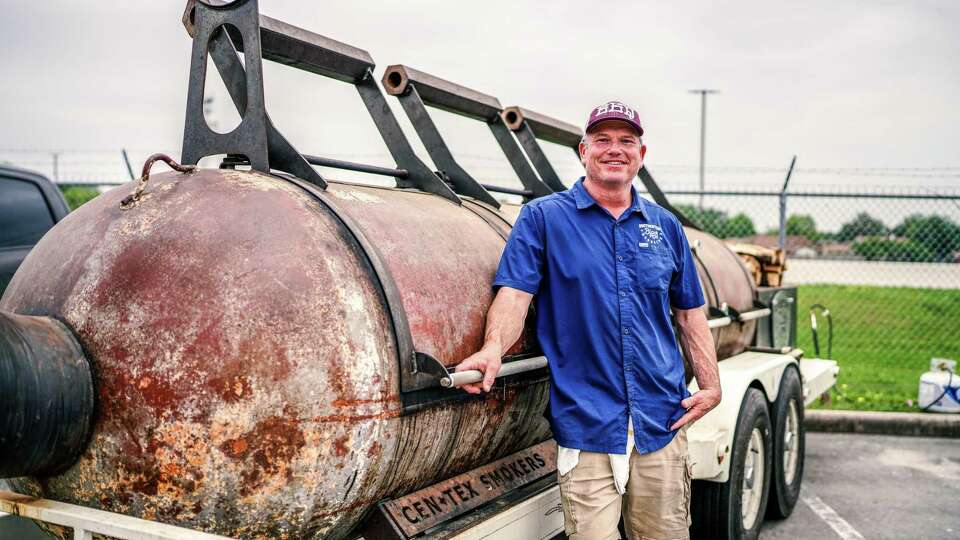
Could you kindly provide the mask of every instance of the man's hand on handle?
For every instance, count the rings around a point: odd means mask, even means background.
[[[533,295],[523,291],[504,286],[499,289],[488,311],[485,330],[484,344],[480,351],[463,360],[454,370],[458,372],[470,370],[477,370],[484,374],[483,382],[464,385],[460,387],[468,393],[477,394],[490,390],[501,367],[503,354],[520,338]]]
[[[718,388],[711,388],[698,391],[682,401],[681,406],[688,410],[681,418],[670,427],[670,431],[678,429],[685,425],[692,423],[699,419],[719,404],[721,399],[721,390]]]
[[[502,361],[498,348],[485,348],[472,355],[456,366],[455,371],[458,372],[472,370],[477,370],[484,374],[483,382],[467,384],[460,387],[467,392],[473,394],[478,394],[482,392],[488,392],[492,386],[497,375],[501,369]]]

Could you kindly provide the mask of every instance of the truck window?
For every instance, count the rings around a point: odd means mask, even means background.
[[[0,177],[0,248],[15,246],[33,245],[53,226],[54,220],[46,201],[38,187],[32,183],[15,179]]]

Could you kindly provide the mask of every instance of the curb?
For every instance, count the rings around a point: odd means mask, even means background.
[[[834,410],[809,410],[805,412],[804,426],[807,431],[816,432],[847,433],[879,434],[905,436],[960,438],[960,414],[879,412]]]

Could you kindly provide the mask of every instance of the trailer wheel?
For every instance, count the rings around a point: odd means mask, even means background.
[[[773,407],[774,443],[773,476],[771,480],[768,516],[775,519],[781,519],[789,517],[799,497],[803,473],[805,450],[804,410],[801,381],[796,369],[788,367],[785,371],[781,381],[778,397]]]
[[[691,536],[697,538],[725,540],[732,539],[756,539],[762,524],[769,493],[772,455],[772,435],[771,422],[765,396],[760,390],[749,388],[745,394],[738,417],[731,459],[729,480],[724,483],[694,480],[691,510],[692,524]]]

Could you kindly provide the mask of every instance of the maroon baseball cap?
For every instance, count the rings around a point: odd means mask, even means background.
[[[640,123],[639,117],[635,110],[621,102],[617,101],[611,101],[603,105],[597,107],[592,110],[585,128],[585,132],[589,132],[598,123],[610,120],[619,120],[627,123],[635,129],[640,137],[643,135],[644,131]]]

